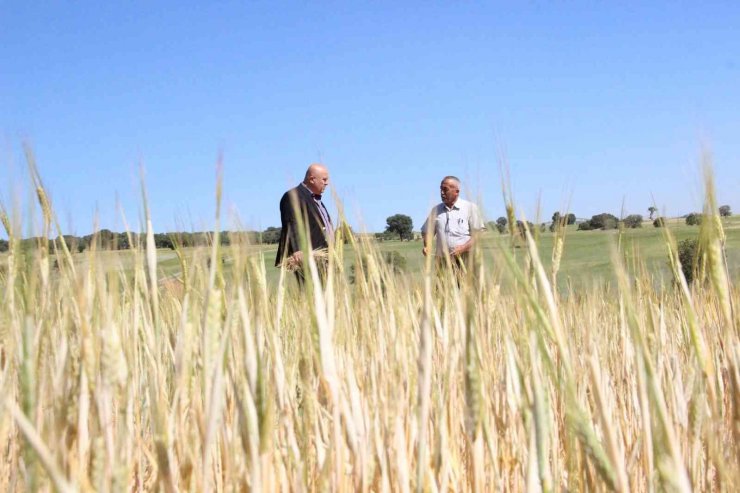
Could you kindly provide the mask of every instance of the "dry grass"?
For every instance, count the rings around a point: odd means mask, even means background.
[[[520,263],[508,255],[481,266],[458,288],[454,279],[435,276],[429,261],[423,284],[414,284],[388,270],[372,242],[360,241],[329,250],[327,283],[320,285],[314,261],[308,256],[312,274],[305,291],[297,291],[291,276],[283,273],[276,289],[268,291],[263,260],[234,244],[234,265],[228,277],[221,272],[220,251],[215,242],[209,260],[181,253],[182,279],[159,282],[151,243],[135,248],[133,277],[101,268],[99,252],[89,250],[85,264],[75,264],[64,246],[20,252],[13,223],[6,221],[12,248],[0,280],[4,299],[0,309],[0,383],[3,395],[0,410],[0,490],[167,491],[315,491],[566,490],[579,491],[733,490],[740,479],[740,362],[738,293],[724,274],[722,233],[705,220],[706,281],[689,287],[676,267],[675,288],[654,292],[654,281],[639,263],[625,267],[616,245],[613,256],[619,287],[555,296],[550,287],[558,271],[545,272],[529,234],[529,257]],[[362,259],[354,285],[340,268],[345,247]],[[56,232],[53,212],[38,180],[45,232]],[[511,289],[498,289],[499,273],[486,265],[507,269],[518,279]],[[676,262],[671,238],[666,237],[667,254]],[[50,260],[58,260],[59,273],[49,275]],[[708,174],[708,210],[712,212],[711,178]]]

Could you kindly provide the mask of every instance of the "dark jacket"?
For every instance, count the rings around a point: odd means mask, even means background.
[[[280,200],[281,232],[275,264],[277,266],[281,265],[283,259],[290,256],[295,252],[301,250],[298,223],[300,217],[304,220],[305,233],[312,250],[328,247],[325,227],[316,203],[310,191],[300,183],[298,186],[286,192]],[[327,217],[331,220],[327,211],[325,211]],[[297,211],[300,216],[295,216]]]

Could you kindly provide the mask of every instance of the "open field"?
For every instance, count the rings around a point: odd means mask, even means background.
[[[674,243],[653,227],[623,233],[620,246],[615,232],[567,232],[559,272],[553,272],[551,259],[557,236],[548,232],[510,248],[509,236],[487,233],[481,241],[481,268],[459,284],[450,276],[436,276],[420,254],[421,242],[361,241],[330,251],[327,283],[311,282],[300,292],[289,274],[272,267],[275,248],[244,245],[167,251],[143,247],[129,251],[68,254],[61,244],[52,252],[41,249],[23,254],[11,238],[11,252],[2,258],[0,322],[0,444],[0,491],[448,491],[692,491],[733,491],[740,478],[740,292],[737,288],[740,238],[737,217],[721,223],[708,220],[703,227],[706,278],[689,286],[667,260]],[[386,251],[398,251],[408,260],[406,273],[395,276],[381,260]],[[677,225],[668,229],[678,239],[698,234],[699,229]],[[350,284],[349,270],[359,256],[366,259]],[[47,231],[54,217],[40,194]]]
[[[593,284],[614,283],[615,279],[611,256],[612,249],[617,247],[619,231],[576,231],[576,225],[567,227],[564,252],[560,267],[560,289],[564,289],[568,282],[581,287],[589,287]],[[636,257],[643,261],[658,281],[668,279],[671,275],[662,230],[653,227],[651,222],[646,222],[642,228],[625,230],[622,239],[627,258],[631,259]],[[406,260],[405,275],[421,282],[425,258],[421,255],[422,241],[383,241],[375,244],[380,252],[399,252]],[[740,279],[740,215],[721,219],[726,235],[726,248],[730,278]],[[481,237],[484,260],[494,264],[502,249],[512,249],[509,235],[488,231]],[[277,245],[254,245],[238,250],[247,256],[263,254],[268,283],[273,287],[277,282],[280,270],[273,266]],[[157,252],[160,277],[181,276],[181,264],[175,251],[160,248]],[[132,271],[134,263],[133,254],[128,251],[100,252],[100,263],[117,270]],[[546,269],[550,269],[554,234],[548,231],[538,234],[537,243],[540,256]],[[678,241],[688,238],[696,238],[699,233],[699,226],[686,226],[681,218],[670,222],[668,228]],[[224,271],[228,273],[233,262],[233,254],[228,246],[222,251],[225,259]],[[205,257],[211,253],[207,247],[196,249],[185,249],[187,255]],[[355,260],[354,252],[350,250],[344,258],[345,272],[349,272]],[[74,254],[75,261],[83,267],[89,261],[87,253]],[[513,250],[519,255],[522,251],[521,245]],[[0,256],[1,264],[4,257]]]
[[[566,245],[560,266],[560,288],[564,288],[567,283],[589,287],[593,284],[615,281],[611,253],[617,245],[619,234],[617,230],[605,231],[577,231],[575,224],[567,228],[565,240]],[[625,229],[622,238],[627,259],[638,258],[644,262],[653,276],[669,279],[671,275],[662,231],[646,221],[641,229]],[[403,256],[406,262],[404,274],[421,282],[425,259],[421,254],[422,244],[420,240],[406,241],[386,240],[375,243],[379,252],[397,252]],[[740,276],[740,214],[721,219],[726,236],[726,250],[730,277],[737,280]],[[263,256],[268,283],[273,286],[278,280],[280,270],[273,266],[277,245],[249,245],[240,247],[240,254]],[[494,264],[502,249],[511,249],[510,235],[487,231],[480,237],[484,260]],[[116,251],[101,251],[97,253],[99,263],[111,269],[132,272],[135,262],[133,252],[126,250]],[[158,249],[157,254],[159,278],[180,277],[182,273],[182,266],[175,251],[168,249]],[[698,238],[699,226],[686,226],[682,218],[670,219],[667,226],[678,241],[688,238]],[[537,233],[538,251],[546,269],[551,267],[551,254],[555,235],[551,231]],[[188,256],[206,258],[210,253],[210,249],[206,247],[183,249]],[[224,259],[224,271],[228,273],[233,262],[233,254],[228,246],[222,249]],[[88,253],[73,253],[74,262],[84,268],[90,261]],[[350,250],[344,258],[345,272],[349,272],[355,261],[354,252]],[[5,264],[8,255],[0,252],[0,266]],[[516,255],[520,254],[522,245],[518,244],[514,251]]]

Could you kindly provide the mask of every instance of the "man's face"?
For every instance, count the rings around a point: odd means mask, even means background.
[[[329,184],[329,173],[327,169],[323,168],[319,168],[312,171],[308,181],[307,186],[312,193],[317,194],[322,194]]]
[[[452,180],[446,180],[441,183],[440,188],[440,194],[442,202],[447,206],[450,207],[455,204],[459,196],[460,191],[456,182]]]

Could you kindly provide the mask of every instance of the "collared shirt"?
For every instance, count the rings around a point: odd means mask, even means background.
[[[321,194],[315,194],[303,183],[300,184],[310,192],[322,219],[327,239],[333,238],[334,233],[333,228],[330,217],[328,211],[321,200]]]
[[[436,238],[436,256],[442,256],[450,249],[468,243],[474,231],[485,230],[485,226],[478,209],[478,207],[473,203],[459,198],[452,207],[448,207],[443,203],[438,204],[431,212],[421,229],[423,238],[429,228],[429,220],[433,221],[434,231]]]

